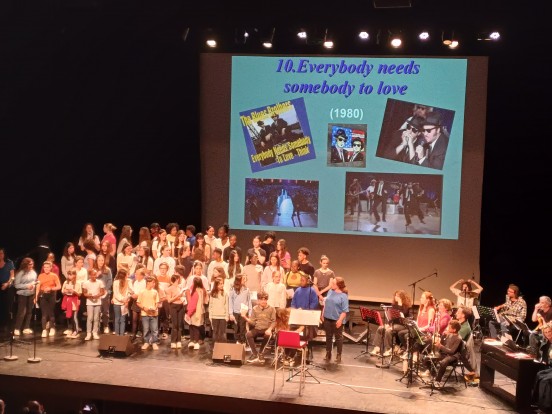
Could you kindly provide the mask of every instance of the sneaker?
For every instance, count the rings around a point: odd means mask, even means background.
[[[252,363],[259,362],[259,356],[257,355],[252,354],[247,360],[248,363]]]
[[[153,343],[152,346],[153,350],[159,350],[159,347],[157,343]]]
[[[85,336],[85,341],[88,341],[92,339],[92,335],[91,333],[87,333],[86,338]]]
[[[15,329],[13,334],[15,335],[13,336],[20,336],[20,330],[16,329]],[[23,331],[24,333],[26,332],[24,331]]]
[[[109,327],[105,327],[103,333],[105,334],[109,334],[110,332]]]
[[[65,335],[69,335],[73,332],[69,329],[65,329],[67,330],[63,331],[63,334]]]
[[[69,334],[69,338],[74,339],[79,338],[79,333],[75,331],[76,332],[73,332],[70,336]]]
[[[181,342],[177,342],[176,344],[176,348],[179,349],[183,348],[182,347],[182,343]]]
[[[28,328],[27,328],[22,331],[24,335],[25,334],[33,334],[33,330]]]
[[[93,335],[93,339],[97,340],[101,339],[100,338],[99,334],[94,332]]]
[[[385,357],[388,357],[392,355],[392,351],[389,349],[387,350],[383,353],[384,358]]]
[[[443,382],[439,381],[433,381],[432,384],[434,388],[438,389],[442,389],[444,386]]]
[[[250,347],[246,345],[245,347],[245,351],[247,352],[251,352],[251,348]]]
[[[424,370],[426,371],[420,371],[418,375],[421,377],[430,377],[430,371],[428,370]]]
[[[144,343],[141,348],[143,350],[147,350],[149,347],[149,343]]]
[[[408,352],[404,352],[400,357],[401,359],[406,360],[408,359]]]
[[[41,337],[43,338],[47,338],[48,336],[48,330],[44,329],[42,332]]]
[[[56,333],[55,328],[50,328],[49,332],[49,336],[51,336],[51,337],[55,336]]]
[[[195,343],[193,348],[194,350],[198,350],[200,349],[200,345],[199,343]]]
[[[375,346],[371,352],[370,350],[370,354],[373,355],[380,355],[381,352],[380,347],[376,346]]]
[[[188,348],[194,348],[195,343],[192,341],[191,340],[188,344]]]
[[[171,343],[170,348],[172,349],[176,349],[177,348],[176,343],[172,342],[174,343]]]

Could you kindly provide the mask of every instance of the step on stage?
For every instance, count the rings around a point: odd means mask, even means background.
[[[286,413],[377,413],[428,414],[483,411],[487,414],[513,412],[512,408],[493,395],[477,387],[465,387],[463,383],[452,380],[445,389],[431,393],[430,387],[416,379],[409,384],[403,379],[402,362],[385,369],[375,367],[380,359],[366,355],[356,358],[367,346],[363,343],[344,343],[341,365],[335,363],[335,350],[331,363],[324,363],[325,345],[318,342],[314,346],[314,364],[310,366],[303,395],[298,396],[299,376],[293,377],[282,386],[280,373],[273,393],[273,373],[272,358],[267,358],[265,364],[233,364],[215,363],[212,359],[212,345],[209,340],[198,350],[189,349],[185,340],[182,349],[170,349],[170,340],[162,340],[158,351],[140,349],[141,342],[136,343],[132,354],[113,357],[99,352],[100,340],[66,339],[59,333],[53,338],[36,338],[36,350],[31,336],[23,336],[10,347],[9,342],[2,342],[1,356],[17,355],[16,360],[0,359],[0,395],[7,403],[9,412],[15,412],[27,399],[36,399],[42,402],[49,414],[76,412],[85,402],[94,401],[100,406],[102,414],[144,413],[217,412],[231,413],[274,412],[281,410]],[[28,363],[27,359],[35,354],[42,359],[39,363]],[[497,377],[495,382],[510,380]]]

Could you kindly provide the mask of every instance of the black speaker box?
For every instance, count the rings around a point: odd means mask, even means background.
[[[125,357],[131,355],[135,351],[135,347],[131,340],[131,336],[122,336],[116,335],[106,334],[100,336],[100,340],[98,349],[100,354],[103,356],[110,356]]]
[[[212,358],[213,362],[229,364],[230,365],[243,365],[245,362],[245,349],[243,344],[227,343],[222,343],[216,342],[214,347],[213,352]]]

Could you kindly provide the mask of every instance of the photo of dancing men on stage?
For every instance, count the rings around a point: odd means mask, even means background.
[[[396,161],[442,170],[445,163],[447,149],[455,112],[451,110],[433,107],[425,104],[406,102],[388,98],[383,122],[376,152],[376,156]]]
[[[351,231],[387,233],[441,235],[441,210],[440,212],[443,175],[412,174],[396,174],[368,172],[364,173],[354,172],[348,172],[345,177],[344,230]]]
[[[364,168],[366,165],[366,147],[367,125],[353,124],[328,124],[328,153],[327,165],[334,167],[355,167]]]
[[[264,226],[317,228],[318,222],[319,182],[308,180],[262,179],[247,178],[245,185],[245,201],[244,224]]]

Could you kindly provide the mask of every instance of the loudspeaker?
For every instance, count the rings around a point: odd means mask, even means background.
[[[98,349],[100,354],[103,356],[110,356],[125,357],[130,355],[135,352],[135,348],[130,336],[124,336],[105,334],[107,335],[101,335]]]
[[[245,348],[243,344],[223,343],[216,342],[214,347],[213,352],[212,358],[213,362],[224,363],[232,365],[243,365],[245,362]]]

